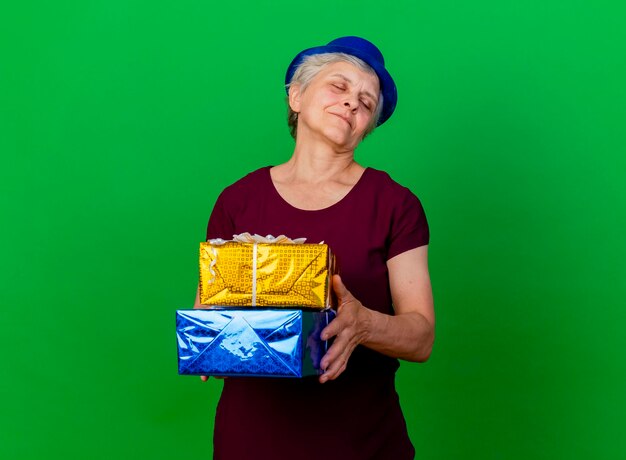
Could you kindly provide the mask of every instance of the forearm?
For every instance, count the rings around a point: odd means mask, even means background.
[[[392,316],[363,307],[363,319],[362,323],[363,331],[361,344],[385,355],[410,361],[424,362],[429,358],[434,341],[434,326],[424,316],[417,312],[408,312]]]

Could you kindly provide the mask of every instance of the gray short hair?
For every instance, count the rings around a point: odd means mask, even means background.
[[[321,54],[310,55],[305,57],[294,73],[291,81],[287,86],[287,90],[292,84],[296,83],[300,85],[301,91],[304,91],[314,78],[322,69],[325,65],[337,62],[347,62],[354,65],[363,71],[376,75],[375,71],[366,63],[362,60],[354,56],[343,53],[323,53]],[[376,127],[382,111],[383,103],[383,96],[381,91],[379,91],[378,101],[370,124],[367,128],[362,138],[364,138],[373,131]],[[288,124],[292,138],[296,139],[298,120],[298,114],[292,110],[287,99],[288,109]]]

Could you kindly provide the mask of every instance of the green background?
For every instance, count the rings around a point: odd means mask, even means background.
[[[283,78],[287,64],[299,50],[348,34],[365,35],[381,47],[400,91],[395,116],[360,146],[356,156],[362,164],[385,170],[421,197],[431,225],[430,265],[438,318],[436,347],[428,364],[403,364],[398,375],[399,392],[418,459],[613,459],[626,457],[625,261],[626,195],[626,7],[617,1],[363,1],[213,3],[196,1],[65,1],[22,2],[0,7],[0,64],[1,362],[0,454],[1,458],[208,458],[211,452],[212,418],[222,382],[177,376],[173,310],[192,306],[197,278],[197,243],[203,239],[206,222],[219,191],[249,171],[289,159],[293,146],[285,121]]]

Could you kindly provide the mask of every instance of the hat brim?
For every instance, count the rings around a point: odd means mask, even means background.
[[[326,45],[307,49],[299,53],[292,61],[287,70],[285,81],[286,86],[290,83],[297,68],[307,56],[328,53],[343,53],[354,56],[365,62],[374,70],[378,77],[382,95],[383,95],[383,107],[377,125],[378,126],[382,125],[394,112],[397,102],[397,91],[395,83],[390,74],[380,62],[374,59],[367,53],[362,52],[358,49],[335,45]]]

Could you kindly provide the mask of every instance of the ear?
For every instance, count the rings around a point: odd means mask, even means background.
[[[300,107],[301,85],[297,83],[293,83],[289,88],[288,97],[290,107],[293,112],[300,113]]]

